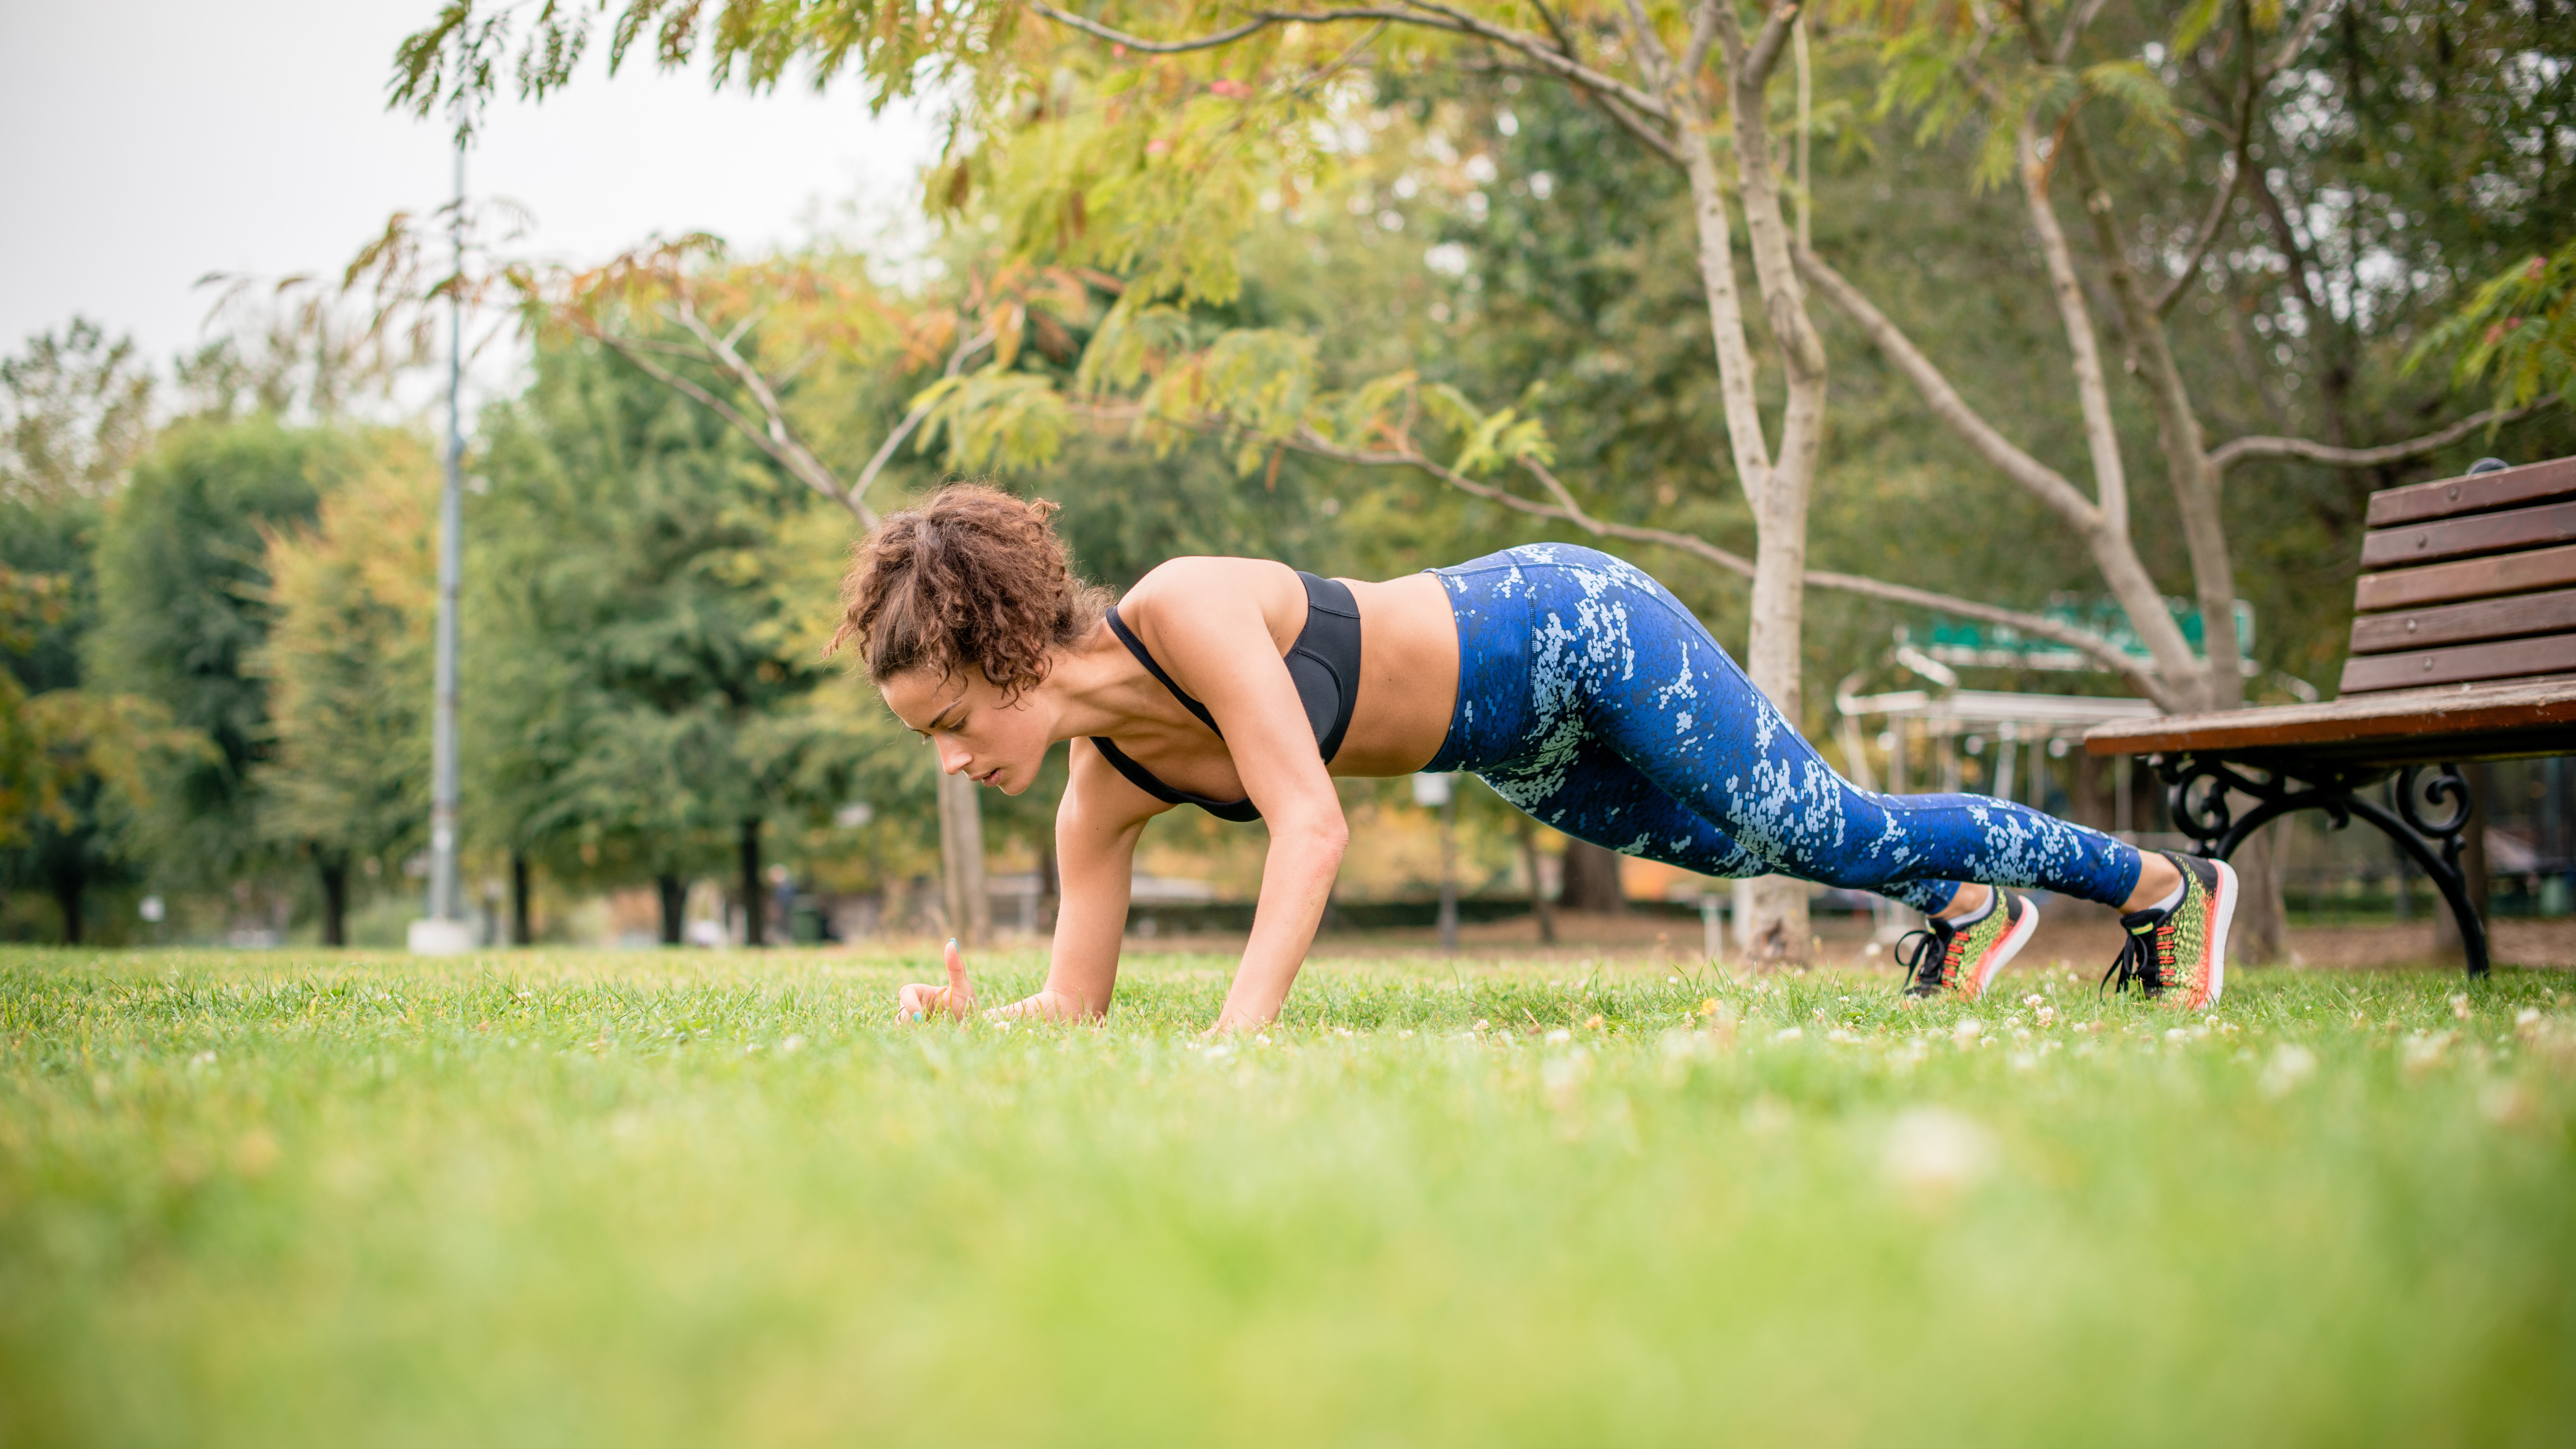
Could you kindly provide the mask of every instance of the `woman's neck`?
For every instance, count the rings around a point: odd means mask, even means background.
[[[1103,621],[1081,640],[1059,651],[1037,693],[1050,714],[1049,743],[1080,737],[1111,736],[1143,726],[1171,726],[1194,722],[1174,697],[1142,667]]]

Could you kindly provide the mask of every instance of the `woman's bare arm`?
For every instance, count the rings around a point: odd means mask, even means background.
[[[1259,1027],[1276,1018],[1312,943],[1348,840],[1347,824],[1303,706],[1262,606],[1261,589],[1246,587],[1245,560],[1183,559],[1157,569],[1151,615],[1155,652],[1215,717],[1245,792],[1261,810],[1271,838],[1253,930],[1216,1028],[1219,1032]],[[1303,589],[1283,566],[1251,566],[1276,570],[1302,603]],[[1186,607],[1159,607],[1162,599],[1187,600]]]
[[[1055,818],[1061,896],[1047,980],[1039,992],[995,1014],[1065,1020],[1095,1018],[1105,1013],[1113,995],[1131,888],[1134,849],[1146,821],[1166,808],[1119,776],[1086,739],[1071,742],[1070,781]]]

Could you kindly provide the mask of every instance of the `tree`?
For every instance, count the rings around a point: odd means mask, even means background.
[[[177,761],[151,781],[152,806],[141,828],[157,869],[175,880],[209,886],[279,863],[260,824],[255,767],[272,752],[268,681],[252,667],[272,623],[263,529],[309,525],[323,496],[357,465],[360,453],[346,434],[326,429],[291,429],[265,415],[243,419],[183,421],[169,429],[139,463],[107,515],[97,546],[98,624],[83,641],[86,671],[96,687],[153,701],[180,727],[198,732],[212,745],[212,753]]]
[[[654,877],[663,899],[665,940],[677,941],[686,879],[728,857],[737,865],[753,943],[759,943],[763,822],[817,804],[804,795],[831,737],[795,706],[823,678],[819,658],[792,648],[791,626],[768,582],[779,563],[772,549],[808,506],[722,421],[590,343],[543,341],[528,394],[485,415],[485,465],[494,483],[471,520],[480,559],[467,616],[469,656],[493,662],[505,679],[478,691],[467,730],[496,744],[482,768],[493,831],[514,850],[534,850],[599,871],[640,870]]]
[[[917,25],[873,26],[869,4],[709,12],[634,0],[619,7],[611,67],[648,30],[665,66],[705,58],[719,73],[764,87],[801,59],[822,79],[854,73],[878,101],[936,77],[963,95],[960,134],[977,138],[934,178],[934,200],[998,220],[1016,256],[1115,273],[1118,299],[1092,337],[1064,416],[1124,416],[1147,438],[1196,429],[1229,433],[1247,464],[1286,448],[1360,465],[1416,468],[1459,490],[1608,537],[1668,547],[1752,580],[1750,674],[1792,714],[1799,713],[1798,639],[1808,585],[2003,624],[2083,651],[2170,709],[2233,705],[2244,695],[2219,474],[2236,461],[2278,455],[2363,467],[2426,455],[2497,419],[2476,418],[2373,449],[2254,434],[2214,448],[2165,317],[2208,260],[2243,180],[2259,213],[2284,209],[2251,159],[2262,127],[2287,140],[2278,101],[2317,88],[2309,51],[2334,9],[2195,3],[2164,24],[2094,27],[2102,7],[1856,9],[1823,78],[1875,86],[1934,142],[1969,133],[1981,178],[2015,183],[2065,352],[2087,483],[2080,486],[1972,401],[1882,304],[1802,242],[1807,178],[1779,137],[1810,130],[1808,107],[1775,117],[1774,74],[1807,46],[1796,5],[1748,18],[1727,2],[1536,8],[1423,4],[1309,10],[1155,3],[946,7]],[[1731,466],[1755,524],[1751,560],[1699,536],[1587,509],[1555,471],[1548,433],[1513,407],[1490,411],[1409,369],[1333,376],[1312,337],[1231,325],[1220,315],[1241,289],[1240,240],[1263,223],[1265,195],[1286,211],[1368,145],[1357,123],[1390,83],[1419,76],[1509,78],[1569,88],[1683,179]],[[1814,288],[1992,472],[2022,489],[2078,540],[2150,656],[2142,664],[2103,635],[2031,612],[1871,576],[1805,567],[1809,498],[1822,450],[1826,352],[1806,305]],[[2193,652],[2141,548],[2122,437],[2121,376],[2132,376],[2164,463],[2209,647]],[[512,27],[460,0],[404,48],[398,95],[421,107],[488,85]],[[2219,137],[2234,159],[2156,181],[2183,216],[2142,247],[2121,221],[2111,168],[2089,131],[2107,119],[2123,127],[2123,155],[2181,159],[2165,136]],[[522,86],[539,95],[564,82],[590,36],[591,9],[545,10],[520,49]],[[980,373],[958,379],[929,423],[971,454],[988,398],[1023,429],[1049,411],[1023,387],[991,392]],[[2331,282],[2296,220],[2273,240],[2316,323]],[[1778,955],[1804,947],[1800,894],[1766,891],[1756,934]],[[1739,207],[1760,308],[1757,330],[1738,298],[1729,194]],[[2061,172],[2083,192],[2082,247],[2057,212]],[[1775,442],[1752,347],[1758,329],[1777,377]],[[2562,89],[2566,69],[2525,48],[2538,92]],[[2549,151],[2549,100],[2519,104]],[[1497,476],[1528,478],[1538,496],[1507,491]]]
[[[398,865],[420,842],[427,816],[428,720],[436,463],[424,439],[385,429],[366,435],[357,471],[321,501],[314,525],[265,527],[266,605],[272,622],[248,669],[269,686],[268,752],[252,766],[261,823],[271,838],[312,855],[322,889],[324,944],[345,945],[351,866],[362,859]]]
[[[102,499],[120,486],[127,468],[149,438],[153,383],[130,338],[109,339],[98,323],[76,316],[61,335],[48,331],[30,339],[25,352],[0,362],[0,501],[33,506]]]
[[[91,557],[103,509],[147,435],[153,382],[129,339],[110,340],[96,324],[77,317],[62,334],[42,333],[0,365],[0,643],[0,865],[0,885],[37,887],[53,899],[64,940],[78,943],[88,932],[84,902],[97,884],[129,880],[135,873],[131,827],[148,766],[184,754],[188,745],[146,701],[84,689],[83,640],[96,623],[96,589]]]

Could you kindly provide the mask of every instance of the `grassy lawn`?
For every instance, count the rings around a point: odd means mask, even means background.
[[[890,991],[936,968],[894,955],[521,955],[432,963],[391,955],[0,952],[0,1444],[675,1445],[1899,1443],[2566,1443],[2576,1403],[2576,980],[2514,971],[2467,993],[2451,975],[2242,973],[2206,1022],[2106,1001],[2065,973],[2017,972],[1978,1008],[1897,1009],[1887,975],[1677,978],[1647,967],[1320,961],[1266,1042],[1203,1044],[1229,962],[1171,955],[1133,960],[1109,1027],[896,1029]],[[1037,959],[988,959],[988,995],[1030,985]]]

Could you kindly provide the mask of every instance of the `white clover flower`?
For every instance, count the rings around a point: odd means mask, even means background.
[[[2314,1074],[2318,1067],[2318,1059],[2312,1051],[2298,1043],[2283,1043],[2276,1048],[2258,1079],[2258,1088],[2266,1098],[2277,1099],[2284,1096]]]
[[[1990,1132],[1971,1119],[1942,1107],[1916,1107],[1901,1113],[1890,1127],[1881,1155],[1882,1168],[1895,1184],[1909,1191],[1945,1196],[1968,1186],[1992,1173],[1998,1153]]]

